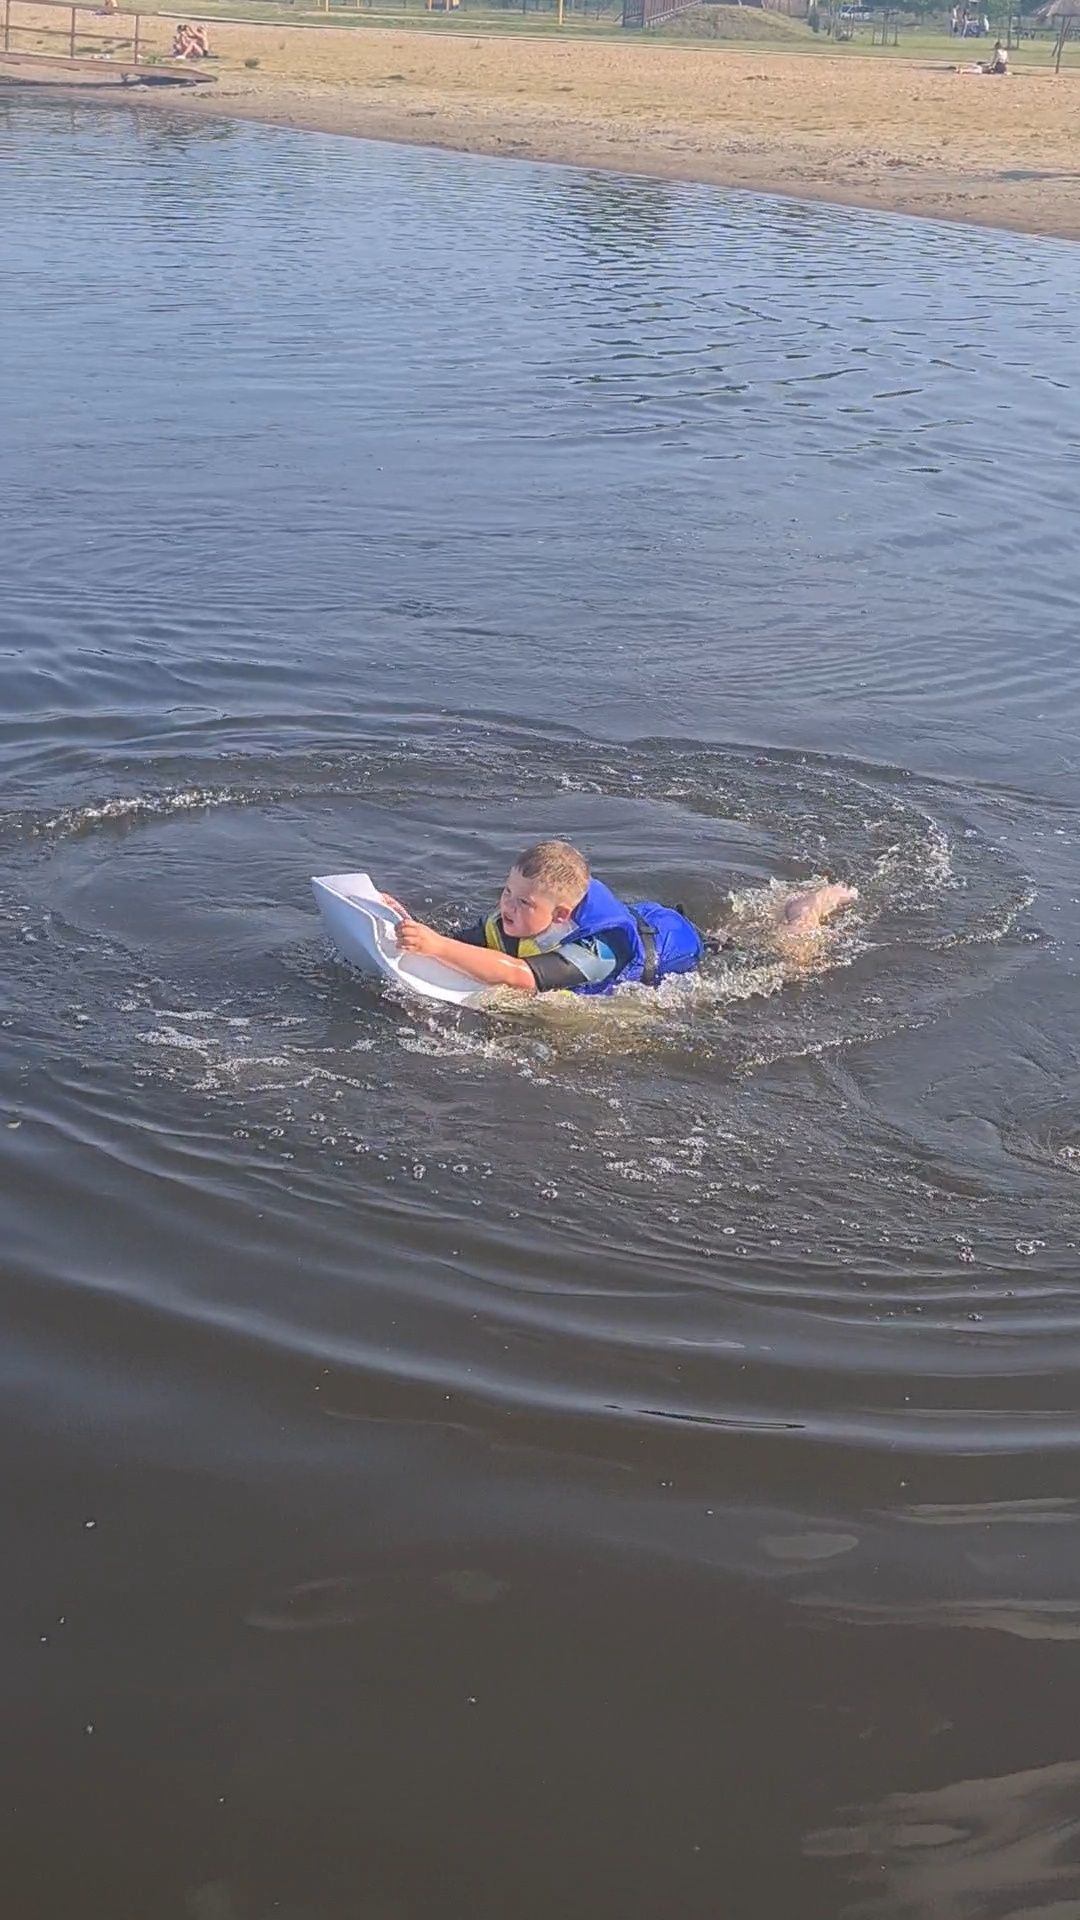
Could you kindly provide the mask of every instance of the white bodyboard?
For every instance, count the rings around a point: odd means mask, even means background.
[[[467,975],[431,957],[401,951],[397,945],[394,929],[401,916],[388,906],[366,872],[314,877],[311,883],[324,926],[338,954],[366,973],[396,981],[410,992],[431,999],[459,1005],[479,1004],[485,990]]]

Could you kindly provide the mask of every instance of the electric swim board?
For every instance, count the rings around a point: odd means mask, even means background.
[[[429,956],[403,952],[397,946],[394,929],[401,916],[388,906],[366,872],[316,877],[311,880],[315,899],[330,941],[341,956],[367,974],[393,980],[411,992],[427,998],[462,1006],[479,1004],[485,990],[471,977]]]

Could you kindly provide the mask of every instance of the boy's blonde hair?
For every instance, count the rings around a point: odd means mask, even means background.
[[[513,864],[523,877],[534,882],[560,906],[573,907],[580,901],[589,885],[590,869],[584,856],[568,842],[553,839],[534,843],[519,856]]]

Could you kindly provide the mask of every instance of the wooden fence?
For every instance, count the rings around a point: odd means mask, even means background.
[[[696,5],[700,4],[700,0],[623,0],[622,25],[625,29],[644,29],[657,26]]]
[[[216,75],[194,69],[190,64],[147,53],[143,15],[105,7],[95,8],[70,4],[70,0],[3,0],[0,21],[0,62],[6,65],[34,65],[113,76],[119,80],[156,81],[189,85],[212,81]],[[58,24],[45,24],[39,16],[44,13]]]

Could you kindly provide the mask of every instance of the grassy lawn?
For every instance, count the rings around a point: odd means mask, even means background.
[[[817,36],[822,43],[819,50],[840,57],[863,57],[928,61],[955,65],[988,59],[996,37],[1006,41],[1005,23],[992,21],[990,36],[979,39],[958,39],[945,32],[900,29],[898,47],[872,45],[869,29],[859,30],[851,41],[835,43],[823,35]],[[1050,34],[1040,33],[1039,38],[1024,37],[1020,45],[1014,45],[1011,57],[1012,63],[1027,66],[1053,66],[1056,50],[1056,31]],[[1062,66],[1080,63],[1080,40],[1066,40]],[[806,51],[805,47],[791,45],[786,51]]]
[[[459,9],[449,14],[429,13],[421,0],[390,9],[383,0],[371,5],[332,5],[327,9],[270,0],[199,0],[195,9],[184,9],[182,0],[137,0],[140,13],[215,19],[271,26],[313,28],[389,28],[475,37],[489,34],[519,36],[610,38],[621,31],[621,11],[603,15],[567,11],[562,29],[558,26],[554,9],[541,11],[530,5],[526,13],[520,7]]]
[[[730,47],[750,52],[779,52],[829,58],[915,61],[939,64],[975,62],[986,58],[998,33],[1005,39],[1004,22],[993,21],[990,39],[960,41],[943,31],[900,28],[898,45],[875,44],[869,25],[858,24],[849,40],[836,41],[824,32],[814,34],[805,23],[754,8],[725,5],[703,7],[699,16],[688,16],[647,33],[622,34],[620,0],[589,0],[588,11],[567,1],[563,27],[558,26],[554,0],[517,0],[513,5],[493,6],[467,0],[451,13],[428,11],[423,0],[357,0],[314,6],[310,0],[199,0],[198,17],[274,26],[355,28],[388,27],[470,37],[481,35],[615,39],[639,46]],[[1046,68],[1054,63],[1056,32],[1043,30],[1036,39],[1026,37],[1013,52],[1014,65]],[[183,0],[141,0],[139,11],[175,15],[183,10]],[[1080,38],[1067,40],[1062,66],[1080,67]]]

